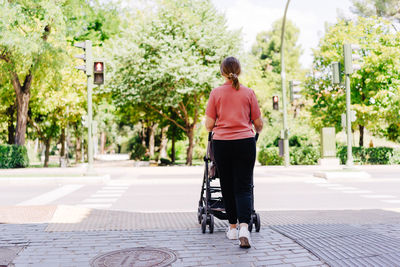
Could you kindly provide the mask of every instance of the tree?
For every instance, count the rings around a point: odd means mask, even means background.
[[[0,1],[0,7],[3,13],[0,17],[0,73],[7,73],[7,78],[15,93],[15,103],[9,106],[9,117],[13,118],[11,110],[15,109],[17,120],[15,132],[15,144],[24,145],[27,124],[29,105],[32,93],[31,89],[33,83],[40,87],[40,82],[45,82],[46,74],[49,70],[59,70],[60,59],[65,52],[68,45],[66,41],[72,43],[76,40],[81,40],[85,38],[92,38],[98,43],[108,39],[119,30],[118,27],[119,17],[112,5],[105,9],[95,1],[66,0],[62,1],[28,0],[26,1]],[[9,125],[9,136],[13,136],[13,128]]]
[[[360,70],[354,73],[351,78],[351,89],[352,109],[357,110],[357,119],[354,125],[360,130],[359,146],[364,145],[363,137],[364,127],[378,134],[378,126],[381,121],[380,117],[382,112],[379,108],[377,99],[381,92],[386,91],[393,87],[397,88],[399,73],[400,54],[399,33],[393,34],[390,29],[390,23],[384,19],[364,18],[360,17],[355,21],[341,20],[328,28],[326,34],[321,40],[318,49],[314,50],[314,73],[309,74],[307,90],[308,97],[313,100],[310,110],[313,117],[312,123],[317,130],[326,126],[335,126],[336,130],[340,130],[340,115],[345,112],[345,92],[343,86],[331,86],[330,65],[333,61],[343,61],[343,44],[346,42],[360,45],[363,62]]]
[[[192,160],[194,133],[194,128],[204,111],[207,98],[211,89],[221,82],[219,74],[219,65],[224,57],[236,54],[240,43],[238,34],[227,30],[225,18],[217,12],[209,0],[182,1],[172,0],[158,1],[157,9],[151,8],[136,15],[131,23],[132,30],[119,40],[119,50],[115,55],[115,60],[118,64],[114,72],[115,77],[112,88],[114,101],[118,105],[124,105],[128,103],[144,106],[147,110],[152,110],[166,120],[170,121],[185,132],[189,140],[186,163],[191,166]],[[120,49],[125,46],[127,50]]]
[[[85,112],[84,107],[86,102],[84,86],[84,77],[76,70],[71,68],[73,61],[70,54],[65,54],[61,61],[62,65],[59,66],[61,70],[49,70],[46,74],[46,80],[38,82],[40,86],[33,84],[32,89],[33,93],[28,114],[28,120],[34,131],[27,133],[34,137],[38,137],[45,145],[45,167],[48,167],[50,145],[51,141],[61,136],[61,140],[62,147],[65,140],[65,130],[68,124],[80,124],[81,117]]]
[[[272,30],[262,32],[257,35],[255,43],[252,48],[252,54],[258,58],[261,64],[263,71],[270,70],[276,73],[280,74],[281,70],[280,55],[281,37],[282,23],[282,19],[277,19],[272,25]],[[289,20],[286,22],[285,33],[285,66],[286,70],[285,70],[289,77],[299,77],[301,73],[301,67],[299,61],[302,51],[301,47],[298,43],[298,40],[300,32],[299,28],[296,27],[294,23]]]
[[[2,66],[2,70],[7,72],[16,96],[16,103],[17,119],[15,139],[15,143],[24,146],[29,103],[31,95],[31,86],[34,78],[38,73],[46,70],[49,65],[54,68],[56,60],[54,56],[60,47],[60,40],[62,40],[62,32],[64,24],[60,2],[43,0],[33,1],[31,0],[22,2],[10,1],[2,1],[0,7],[2,11],[0,18],[0,58],[3,61]]]
[[[352,11],[356,14],[367,17],[371,17],[376,16],[384,18],[390,20],[394,20],[400,23],[400,2],[397,0],[350,0],[353,4]]]

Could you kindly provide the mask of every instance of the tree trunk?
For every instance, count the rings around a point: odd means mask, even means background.
[[[172,163],[175,163],[175,141],[176,143],[175,139],[175,135],[173,135],[172,138],[171,143],[172,141],[171,154],[171,159]]]
[[[15,106],[14,104],[9,107],[8,107],[6,112],[8,116],[8,144],[15,144],[15,131],[14,120]]]
[[[167,152],[167,146],[168,140],[167,135],[168,127],[170,126],[165,126],[167,127],[163,127],[161,131],[161,136],[160,153],[160,158],[166,158],[168,157]]]
[[[51,138],[49,138],[45,140],[45,156],[44,167],[48,167],[49,160],[50,148]]]
[[[186,165],[187,165],[191,166],[192,164],[193,151],[194,141],[194,123],[193,126],[192,124],[188,130],[187,135],[189,139],[189,145],[187,149]]]
[[[15,144],[23,146],[25,143],[25,137],[27,125],[28,117],[28,112],[30,97],[30,90],[22,90],[21,85],[16,85],[20,87],[16,89],[17,109],[17,121],[15,139]]]
[[[63,128],[61,132],[61,135],[60,140],[61,146],[60,157],[64,157],[65,155],[65,140],[66,142],[65,128]]]
[[[78,136],[76,136],[76,142],[75,146],[76,152],[75,159],[76,157],[76,163],[80,162],[82,158],[82,153],[81,148],[82,150],[81,143],[81,138]]]
[[[150,159],[154,158],[155,150],[155,133],[157,126],[156,122],[149,127],[149,153]]]
[[[106,133],[105,132],[101,132],[100,139],[100,154],[105,154],[106,137]]]
[[[360,135],[359,140],[359,146],[362,147],[363,147],[364,143],[364,126],[360,125],[359,126],[359,131]]]
[[[142,123],[142,137],[141,135],[142,140],[142,144],[145,148],[146,146],[146,126],[145,128],[143,121]]]

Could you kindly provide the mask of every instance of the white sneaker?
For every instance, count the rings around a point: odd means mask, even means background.
[[[247,227],[241,227],[239,233],[239,246],[242,248],[249,248],[251,247],[250,232],[249,232]]]
[[[237,240],[238,238],[238,230],[235,228],[232,229],[232,227],[231,229],[229,225],[226,233],[227,238],[231,240]]]

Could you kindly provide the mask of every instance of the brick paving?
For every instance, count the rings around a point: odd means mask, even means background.
[[[9,213],[4,206],[0,214],[0,256],[0,266],[32,266],[73,267],[90,266],[90,261],[100,255],[114,251],[131,248],[165,248],[171,250],[177,255],[177,259],[171,266],[349,266],[361,266],[366,265],[385,266],[381,263],[395,263],[389,266],[399,266],[400,258],[400,215],[396,212],[377,210],[353,211],[291,211],[261,212],[262,226],[260,233],[252,233],[253,247],[247,250],[238,248],[238,242],[226,239],[224,230],[227,222],[217,221],[214,234],[202,234],[194,213],[135,213],[85,209],[67,206],[53,207],[40,207],[8,208],[14,211]],[[368,244],[359,248],[353,244]],[[329,251],[331,258],[323,256]],[[29,222],[29,216],[33,218],[34,222]]]
[[[224,228],[217,228],[214,234],[201,234],[200,229],[184,230],[158,230],[148,231],[144,230],[108,231],[85,231],[63,232],[46,232],[47,224],[2,224],[0,228],[0,243],[5,247],[25,247],[13,261],[13,266],[50,266],[55,267],[90,266],[90,260],[101,254],[123,249],[143,247],[166,248],[174,251],[178,259],[171,266],[297,266],[326,266],[319,260],[305,249],[291,240],[267,227],[263,228],[260,233],[252,233],[253,248],[245,250],[239,248],[237,241],[225,239]]]

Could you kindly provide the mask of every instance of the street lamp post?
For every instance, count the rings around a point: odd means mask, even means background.
[[[289,132],[287,120],[287,113],[286,90],[285,72],[284,55],[284,41],[285,31],[286,17],[287,11],[290,1],[291,0],[288,0],[286,4],[282,25],[281,38],[280,57],[281,55],[281,74],[282,94],[283,116],[283,134],[284,156],[284,163],[286,167],[288,167],[290,163],[289,158]]]

